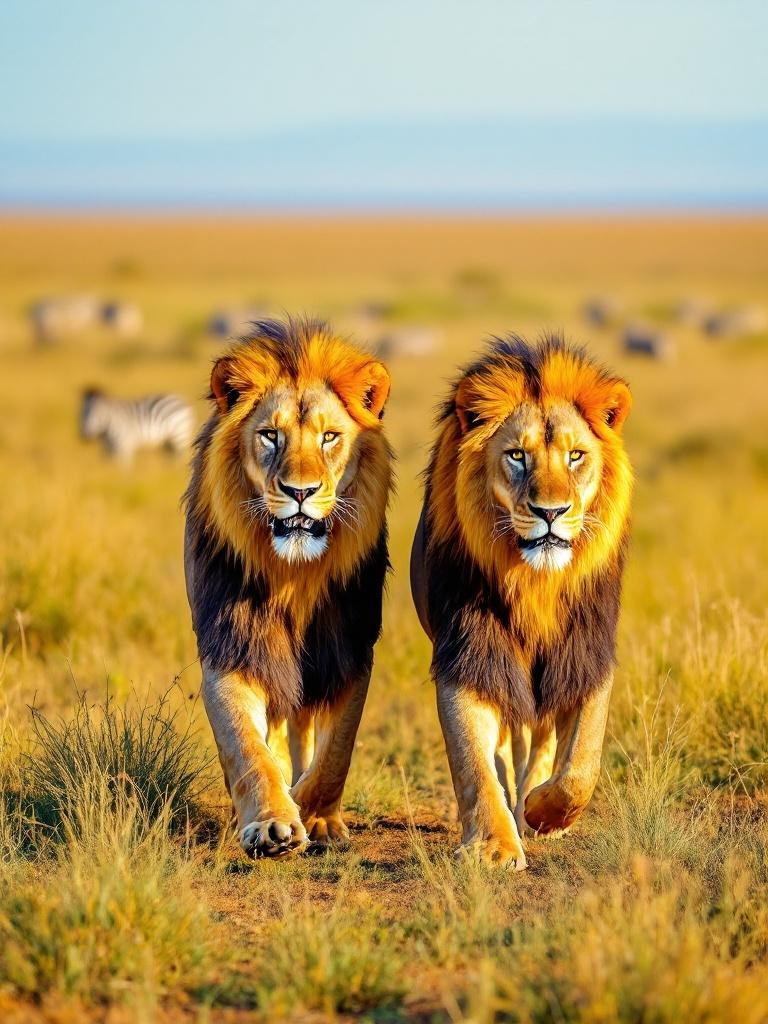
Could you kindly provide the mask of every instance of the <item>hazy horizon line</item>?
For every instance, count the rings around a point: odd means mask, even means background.
[[[768,122],[765,118],[600,117],[500,117],[340,121],[301,128],[179,138],[0,139],[0,206],[145,208],[170,207],[269,210],[423,210],[480,212],[606,209],[762,209],[768,206]]]
[[[42,202],[35,204],[9,203],[0,198],[0,219],[29,219],[42,218],[65,219],[75,217],[91,218],[204,219],[216,218],[227,219],[288,220],[307,218],[321,220],[342,219],[422,219],[426,220],[551,219],[563,218],[616,220],[629,219],[689,219],[706,218],[718,220],[761,219],[768,217],[768,196],[756,203],[670,204],[603,205],[549,204],[537,206],[515,205],[482,206],[372,205],[351,205],[345,206],[284,204],[172,204],[161,201],[154,203],[66,203]]]

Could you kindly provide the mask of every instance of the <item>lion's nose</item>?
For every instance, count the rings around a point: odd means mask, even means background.
[[[287,495],[301,505],[304,500],[314,494],[319,490],[320,484],[310,485],[303,485],[297,488],[278,480],[279,488]]]
[[[529,503],[529,508],[533,514],[551,524],[559,517],[566,513],[570,509],[571,505],[559,507],[549,507],[535,506]]]

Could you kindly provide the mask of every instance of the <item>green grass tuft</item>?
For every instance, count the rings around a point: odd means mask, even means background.
[[[137,702],[121,709],[109,695],[103,702],[91,705],[84,694],[77,699],[72,718],[52,721],[38,709],[32,709],[34,734],[32,750],[25,755],[25,780],[36,821],[61,836],[91,829],[90,814],[100,815],[105,809],[94,796],[101,793],[106,809],[127,797],[134,798],[142,809],[142,820],[151,823],[166,815],[169,825],[178,826],[187,822],[206,781],[207,764],[189,724],[178,729],[179,713],[171,709],[167,693],[154,701]]]

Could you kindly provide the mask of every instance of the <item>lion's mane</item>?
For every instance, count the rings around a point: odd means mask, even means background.
[[[629,403],[626,386],[581,350],[549,336],[533,347],[515,335],[492,341],[484,355],[460,375],[438,415],[438,435],[425,476],[425,557],[427,613],[434,639],[433,674],[438,684],[467,686],[501,710],[512,723],[532,722],[581,703],[606,677],[613,665],[632,488],[632,472],[619,431]],[[604,465],[600,489],[590,510],[594,526],[578,535],[571,563],[561,572],[538,572],[525,564],[516,546],[494,536],[492,503],[488,492],[485,447],[492,434],[522,401],[546,404],[550,400],[566,400],[576,407],[601,443]],[[460,491],[456,486],[459,462],[468,468],[469,485]]]
[[[233,382],[229,409],[223,410],[213,401],[213,412],[197,438],[190,485],[185,496],[186,513],[185,558],[188,592],[201,660],[217,671],[238,671],[260,684],[268,694],[270,715],[279,718],[295,709],[331,702],[349,683],[370,671],[373,647],[380,633],[383,585],[389,565],[385,514],[392,483],[392,455],[377,418],[348,395],[349,382],[372,358],[336,336],[321,321],[293,320],[254,322],[252,333],[227,352],[229,380]],[[323,556],[297,569],[275,556],[267,527],[248,518],[243,502],[250,496],[240,457],[241,427],[261,395],[276,386],[288,384],[298,389],[325,382],[343,399],[361,427],[359,469],[348,493],[356,502],[355,522],[335,522],[332,542]]]

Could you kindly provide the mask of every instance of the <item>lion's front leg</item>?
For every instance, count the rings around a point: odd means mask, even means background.
[[[291,796],[281,769],[267,742],[268,727],[266,698],[262,690],[236,673],[219,673],[203,667],[202,696],[215,738],[224,775],[234,806],[240,845],[249,856],[281,857],[301,851],[307,844],[307,836],[297,807]]]
[[[346,843],[350,836],[342,816],[341,803],[356,737],[367,694],[369,676],[348,688],[333,704],[317,711],[315,721],[315,748],[312,763],[291,790],[292,795],[298,805],[311,842],[318,849],[324,848],[331,842]]]
[[[315,733],[315,715],[313,710],[309,708],[302,708],[289,717],[287,723],[287,733],[291,767],[291,784],[295,785],[310,765],[313,757]]]
[[[599,777],[602,750],[612,687],[612,675],[580,708],[556,715],[557,746],[553,774],[551,778],[531,791],[525,800],[525,820],[530,827],[541,834],[567,829],[579,817],[591,798]]]
[[[522,726],[520,731],[528,733],[527,751],[525,757],[517,761],[515,774],[516,788],[516,796],[515,817],[520,835],[525,835],[526,823],[524,814],[525,800],[530,792],[552,776],[556,747],[555,725],[550,721],[536,723],[533,727]],[[519,748],[524,745],[520,741]]]
[[[526,859],[516,824],[497,773],[495,760],[502,724],[496,709],[481,701],[469,690],[437,683],[437,705],[463,830],[461,850],[477,855],[487,863],[523,870],[526,866]]]

